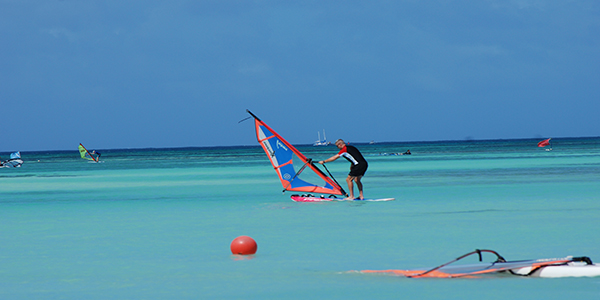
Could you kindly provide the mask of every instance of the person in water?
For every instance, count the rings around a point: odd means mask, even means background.
[[[354,198],[353,182],[355,182],[359,192],[359,199],[364,200],[363,191],[363,186],[361,179],[367,171],[368,166],[367,162],[361,153],[356,147],[346,144],[342,139],[338,139],[334,144],[340,149],[339,153],[327,159],[317,162],[323,164],[327,162],[331,162],[337,160],[341,156],[348,160],[351,163],[350,172],[346,180],[349,190],[349,197],[345,200],[353,200]]]

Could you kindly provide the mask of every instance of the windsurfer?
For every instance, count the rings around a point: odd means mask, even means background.
[[[347,159],[351,164],[350,172],[346,180],[349,190],[349,197],[345,200],[354,200],[353,182],[355,182],[357,186],[359,193],[359,199],[364,200],[363,191],[363,186],[361,179],[364,175],[368,167],[368,163],[367,162],[361,153],[356,147],[346,144],[342,139],[338,139],[334,144],[340,149],[339,153],[327,159],[317,162],[323,164],[327,162],[331,162],[337,160],[341,156]]]

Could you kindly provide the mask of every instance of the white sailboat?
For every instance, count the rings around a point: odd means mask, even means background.
[[[321,141],[320,132],[318,132],[318,140],[312,145],[315,146],[327,146],[331,143],[330,142],[326,140],[325,130],[323,128],[324,137]]]

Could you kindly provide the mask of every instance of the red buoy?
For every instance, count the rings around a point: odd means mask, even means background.
[[[241,255],[248,255],[255,254],[257,250],[257,244],[253,238],[246,236],[239,236],[233,240],[230,247],[231,249],[232,254]]]

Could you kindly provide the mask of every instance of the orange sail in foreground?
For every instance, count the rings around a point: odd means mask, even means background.
[[[447,263],[428,270],[424,269],[412,270],[397,270],[393,269],[385,270],[363,270],[358,272],[363,273],[383,273],[398,276],[402,276],[410,278],[474,278],[480,275],[506,273],[521,276],[550,277],[591,277],[600,276],[600,266],[593,263],[589,257],[574,257],[570,256],[562,258],[539,259],[533,260],[507,261],[496,252],[492,250],[478,249],[455,259]],[[479,262],[472,264],[462,264],[450,266],[450,264],[454,263],[464,258],[476,254],[479,256]],[[491,253],[496,255],[496,261],[489,263],[482,263],[482,253]]]

